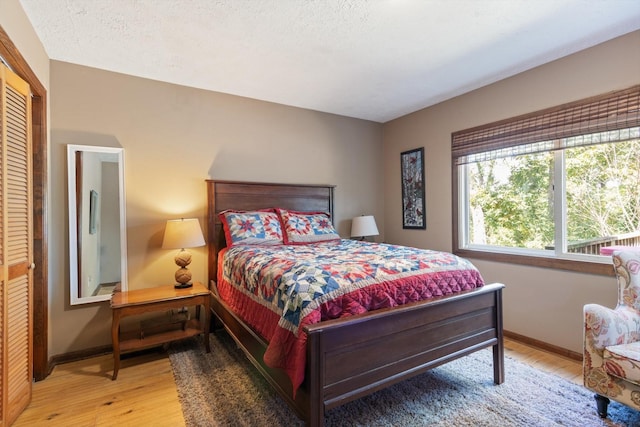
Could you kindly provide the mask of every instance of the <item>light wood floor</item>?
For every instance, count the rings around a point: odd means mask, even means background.
[[[49,378],[34,384],[32,402],[13,426],[72,426],[76,427],[93,426],[185,426],[170,363],[167,353],[159,351],[123,359],[117,381],[111,381],[113,362],[111,354],[56,366]],[[582,383],[582,363],[505,338],[505,354],[535,367],[565,378],[578,384]]]

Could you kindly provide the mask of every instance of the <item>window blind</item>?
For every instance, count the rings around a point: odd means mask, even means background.
[[[529,153],[533,153],[578,146],[620,141],[638,137],[638,129],[625,130],[640,127],[640,84],[627,89],[574,102],[505,120],[452,133],[452,156],[456,164],[462,164],[472,161]]]

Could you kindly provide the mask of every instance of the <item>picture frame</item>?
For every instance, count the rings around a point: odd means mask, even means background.
[[[89,234],[95,234],[96,232],[98,204],[98,193],[94,190],[90,190],[89,223]]]
[[[403,229],[426,229],[426,215],[424,165],[424,148],[419,148],[402,152],[400,157],[401,163],[402,208]]]

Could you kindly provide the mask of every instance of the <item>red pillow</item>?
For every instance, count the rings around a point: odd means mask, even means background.
[[[285,244],[304,244],[335,240],[339,240],[340,238],[331,221],[329,214],[325,212],[305,212],[291,211],[277,208],[276,211],[279,215],[282,226],[284,241]]]
[[[280,219],[274,209],[263,209],[265,210],[249,211],[226,210],[218,214],[224,230],[226,242],[228,247],[241,244],[252,245],[272,245],[283,244],[283,236]]]

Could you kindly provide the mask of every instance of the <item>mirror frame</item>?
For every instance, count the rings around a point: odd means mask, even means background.
[[[103,153],[111,153],[116,155],[118,166],[118,173],[119,183],[118,188],[120,203],[119,213],[120,217],[120,239],[121,273],[120,290],[124,291],[128,289],[127,280],[127,256],[125,192],[124,179],[124,148],[78,145],[68,144],[67,149],[68,188],[69,244],[69,274],[70,304],[75,305],[106,301],[111,300],[111,294],[91,296],[79,296],[79,251],[80,245],[78,233],[78,208],[77,204],[78,192],[78,179],[79,173],[75,155],[80,152]]]

